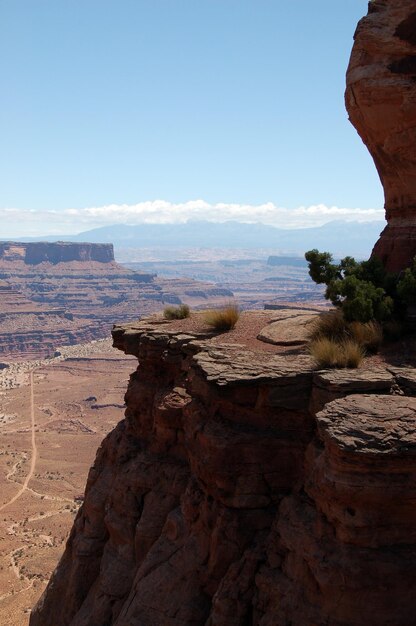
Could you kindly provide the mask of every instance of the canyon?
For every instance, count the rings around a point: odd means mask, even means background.
[[[304,257],[276,256],[272,255],[267,257],[254,258],[250,256],[246,258],[238,256],[227,259],[221,250],[219,258],[215,258],[215,251],[208,250],[209,259],[204,259],[201,251],[193,251],[192,260],[176,259],[172,261],[160,260],[125,263],[126,267],[135,270],[139,268],[168,279],[188,278],[199,281],[208,281],[214,283],[217,288],[224,289],[233,293],[235,299],[242,310],[259,310],[273,305],[278,306],[288,302],[313,303],[323,303],[323,288],[312,281],[308,273],[307,264]]]
[[[192,302],[195,309],[223,303],[232,294],[231,285],[238,286],[238,298],[244,307],[263,306],[264,300],[278,295],[303,298],[313,294],[320,301],[320,293],[307,277],[304,261],[297,259],[278,260],[276,269],[267,259],[250,261],[248,266],[242,260],[194,263],[195,275],[180,277],[184,267],[177,263],[149,268],[146,263],[131,269],[115,262],[111,245],[59,243],[53,244],[26,244],[3,242],[1,246],[0,269],[0,416],[1,438],[0,467],[1,500],[0,533],[0,622],[15,626],[26,626],[29,610],[37,601],[60,558],[75,515],[81,503],[88,470],[100,441],[121,419],[123,411],[123,395],[133,364],[129,358],[109,347],[108,340],[96,340],[104,335],[108,337],[114,319],[138,319],[137,310],[150,312],[161,308],[165,303]],[[257,285],[252,280],[250,274],[263,278]],[[164,279],[155,272],[169,275]],[[37,448],[31,447],[31,437]]]
[[[320,370],[307,350],[308,331],[323,308],[312,302],[291,306],[272,302],[268,310],[243,312],[233,330],[221,333],[208,329],[202,313],[193,310],[189,319],[167,322],[162,315],[147,315],[166,302],[179,303],[186,284],[178,278],[174,289],[169,280],[119,267],[107,245],[77,244],[40,247],[8,243],[1,253],[0,272],[4,292],[19,314],[41,315],[38,304],[65,324],[83,322],[105,326],[114,321],[113,346],[128,363],[107,355],[97,370],[104,376],[117,370],[117,398],[122,380],[126,383],[125,410],[120,400],[106,401],[84,393],[61,420],[48,402],[33,410],[33,373],[29,375],[30,395],[12,399],[23,404],[31,420],[13,430],[13,436],[32,434],[32,455],[20,449],[21,458],[2,460],[6,480],[15,477],[19,485],[9,485],[2,511],[20,499],[44,496],[36,481],[36,461],[43,430],[79,431],[105,435],[90,469],[84,493],[68,499],[71,529],[62,555],[30,617],[30,626],[320,626],[410,626],[415,622],[416,593],[416,340],[414,334],[383,348],[379,355],[366,357],[360,369]],[[351,120],[372,155],[384,187],[387,225],[373,251],[390,271],[399,272],[409,265],[416,253],[416,184],[414,151],[416,14],[411,0],[371,0],[366,17],[359,23],[347,75],[346,105]],[[22,556],[12,548],[5,578],[14,573],[29,589],[32,579],[16,560]],[[56,532],[48,543],[44,528],[31,536],[43,547],[64,548],[64,535]],[[61,383],[74,370],[70,360],[39,371],[39,375],[51,376],[61,368]],[[197,308],[205,300],[209,284],[187,291]],[[40,518],[32,514],[19,527],[23,537],[29,539],[26,526],[38,523]],[[77,451],[70,448],[65,459],[67,472],[77,458]],[[227,286],[212,287],[214,300],[226,297]],[[241,292],[250,302],[250,282],[241,281]],[[3,533],[13,532],[14,524],[5,516]],[[93,367],[78,356],[75,363],[91,372]],[[62,516],[63,501],[52,500]],[[105,411],[112,405],[111,420]]]
[[[30,618],[30,626],[104,626],[242,625],[264,626],[326,624],[412,625],[415,607],[415,567],[414,506],[416,443],[416,373],[413,343],[396,358],[368,362],[359,370],[318,371],[305,350],[305,340],[285,340],[289,325],[293,331],[317,311],[292,310],[243,313],[234,331],[218,335],[207,330],[197,313],[189,320],[168,323],[159,317],[113,328],[114,345],[124,353],[139,358],[139,367],[131,376],[126,395],[126,417],[105,437],[90,471],[83,504],[76,517],[63,557]],[[258,338],[272,324],[277,341],[265,343]]]
[[[229,289],[221,289],[210,283],[183,278],[174,280],[167,280],[150,273],[130,270],[115,262],[112,244],[70,243],[66,242],[48,243],[43,242],[29,243],[0,242],[0,359],[7,360],[31,358],[41,358],[52,356],[58,346],[86,342],[107,336],[113,323],[134,319],[161,309],[167,304],[180,304],[184,298],[190,306],[194,306],[220,303],[234,296]]]
[[[195,310],[222,305],[235,297],[242,309],[260,309],[288,302],[321,302],[323,290],[309,279],[306,263],[302,257],[238,258],[215,258],[215,251],[192,251],[191,260],[145,261],[120,264],[114,260],[113,245],[64,242],[48,243],[42,242],[26,243],[2,242],[0,246],[0,360],[35,359],[53,356],[59,346],[83,343],[99,338],[108,337],[113,323],[132,320],[162,309],[167,305],[185,303]],[[135,251],[139,257],[146,258],[145,251]]]

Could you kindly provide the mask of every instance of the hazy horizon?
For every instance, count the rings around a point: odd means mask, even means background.
[[[222,223],[233,221],[238,223],[255,224],[290,230],[319,227],[337,221],[366,223],[384,221],[384,209],[352,209],[337,207],[328,207],[324,205],[301,207],[291,210],[268,203],[258,206],[227,204],[210,205],[201,200],[176,205],[161,201],[142,203],[131,206],[109,206],[89,208],[79,210],[73,209],[58,211],[43,211],[8,209],[0,209],[2,224],[0,239],[13,238],[75,235],[87,231],[102,227],[118,225],[136,226],[143,225],[176,225],[201,222]]]
[[[372,159],[348,120],[343,101],[345,75],[357,21],[367,12],[366,0],[354,0],[336,5],[330,0],[291,3],[275,0],[254,3],[250,0],[211,1],[173,0],[94,0],[84,3],[4,2],[0,8],[4,65],[4,96],[0,104],[2,141],[0,157],[0,238],[66,234],[112,224],[181,223],[193,218],[221,222],[231,219],[289,228],[315,227],[336,219],[368,221],[384,219],[382,190]]]

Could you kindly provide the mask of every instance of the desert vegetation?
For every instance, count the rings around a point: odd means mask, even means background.
[[[365,355],[365,351],[359,343],[351,339],[346,339],[338,341],[322,336],[310,342],[309,347],[310,354],[315,360],[318,366],[322,368],[357,368],[361,363]]]
[[[378,352],[384,337],[395,339],[399,338],[404,329],[408,307],[416,302],[416,258],[411,267],[397,275],[387,273],[379,259],[375,257],[363,262],[358,262],[351,257],[345,257],[336,265],[331,254],[314,249],[306,253],[305,257],[309,265],[309,274],[316,283],[327,285],[325,296],[335,305],[336,310],[321,315],[311,332],[309,350],[320,367],[358,367],[366,354]]]
[[[353,258],[348,256],[335,265],[331,253],[314,250],[306,252],[305,257],[309,265],[309,274],[314,282],[326,285],[325,297],[341,310],[345,319],[350,322],[355,321],[366,323],[374,320],[383,323],[392,320],[403,320],[406,316],[408,307],[416,301],[416,257],[411,266],[398,275],[386,272],[381,260],[376,257],[371,257],[368,261],[358,262]]]
[[[335,310],[321,315],[313,326],[310,336],[309,351],[320,367],[354,368],[359,366],[366,354],[377,352],[383,340],[383,332],[381,324],[375,321],[365,322],[346,322],[342,310]]]
[[[169,320],[184,319],[190,317],[190,307],[186,304],[182,304],[178,306],[168,306],[164,308],[163,314],[164,318]]]
[[[220,309],[213,309],[206,312],[204,316],[204,321],[206,325],[217,331],[227,331],[234,328],[240,316],[240,311],[238,306],[232,303]]]
[[[312,328],[310,336],[311,341],[324,338],[337,342],[350,341],[354,341],[364,349],[367,353],[376,353],[382,344],[383,338],[383,329],[381,324],[374,320],[367,322],[348,322],[345,318],[342,311],[338,310],[334,310],[321,314]]]

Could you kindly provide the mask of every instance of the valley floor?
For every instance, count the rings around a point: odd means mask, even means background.
[[[14,363],[0,372],[0,623],[9,626],[26,626],[30,609],[40,596],[62,552],[85,488],[87,474],[101,440],[124,415],[124,396],[129,375],[136,367],[136,359],[125,356],[112,348],[110,339],[62,349],[62,355],[55,359]]]

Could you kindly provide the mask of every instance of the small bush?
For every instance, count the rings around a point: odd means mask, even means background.
[[[182,319],[188,318],[190,315],[190,307],[186,304],[182,304],[176,307],[174,306],[166,306],[163,312],[164,318],[169,320]]]
[[[240,313],[238,306],[233,304],[231,304],[221,309],[207,311],[204,317],[204,320],[206,324],[215,330],[220,331],[225,331],[233,329],[239,319]]]
[[[342,367],[349,368],[358,368],[362,361],[365,356],[365,351],[362,346],[355,341],[351,339],[344,341],[341,345],[342,352],[343,358],[343,363]]]
[[[315,360],[319,366],[325,368],[336,367],[339,359],[339,344],[334,340],[324,337],[318,337],[311,342],[309,346],[309,351],[311,355]]]
[[[383,342],[383,330],[381,325],[377,322],[368,322],[364,323],[358,322],[351,322],[348,326],[348,334],[363,348],[368,352],[376,353]]]
[[[381,324],[375,321],[371,321],[366,323],[354,322],[350,323],[348,327],[348,332],[352,339],[367,351],[375,354],[379,349],[383,340],[383,330]]]
[[[365,322],[347,322],[344,317],[342,310],[336,310],[322,314],[314,324],[310,337],[310,341],[314,341],[321,338],[325,338],[340,343],[350,340],[354,341],[359,345],[367,352],[376,353],[382,344],[383,338],[383,332],[381,324],[375,321]]]
[[[355,341],[351,339],[347,339],[340,342],[335,340],[324,337],[320,337],[311,342],[309,346],[310,353],[317,363],[320,368],[357,368],[361,363],[365,355],[364,349]]]
[[[416,300],[416,257],[415,257],[411,268],[408,268],[403,272],[397,285],[397,291],[399,296],[406,305],[414,304]]]
[[[327,252],[322,253],[314,249],[304,253],[309,266],[309,274],[314,282],[327,285],[325,297],[343,311],[344,319],[350,322],[357,321],[365,323],[374,320],[382,322],[389,320],[402,308],[402,304],[397,300],[397,277],[386,272],[380,259],[373,257],[367,261],[357,262],[351,257],[346,257],[337,264],[333,263],[333,256]],[[413,288],[410,279],[403,290],[406,294],[411,292]]]
[[[310,335],[310,339],[313,340],[323,337],[336,340],[345,338],[347,328],[347,324],[344,318],[341,309],[322,313],[313,324],[313,327]]]

